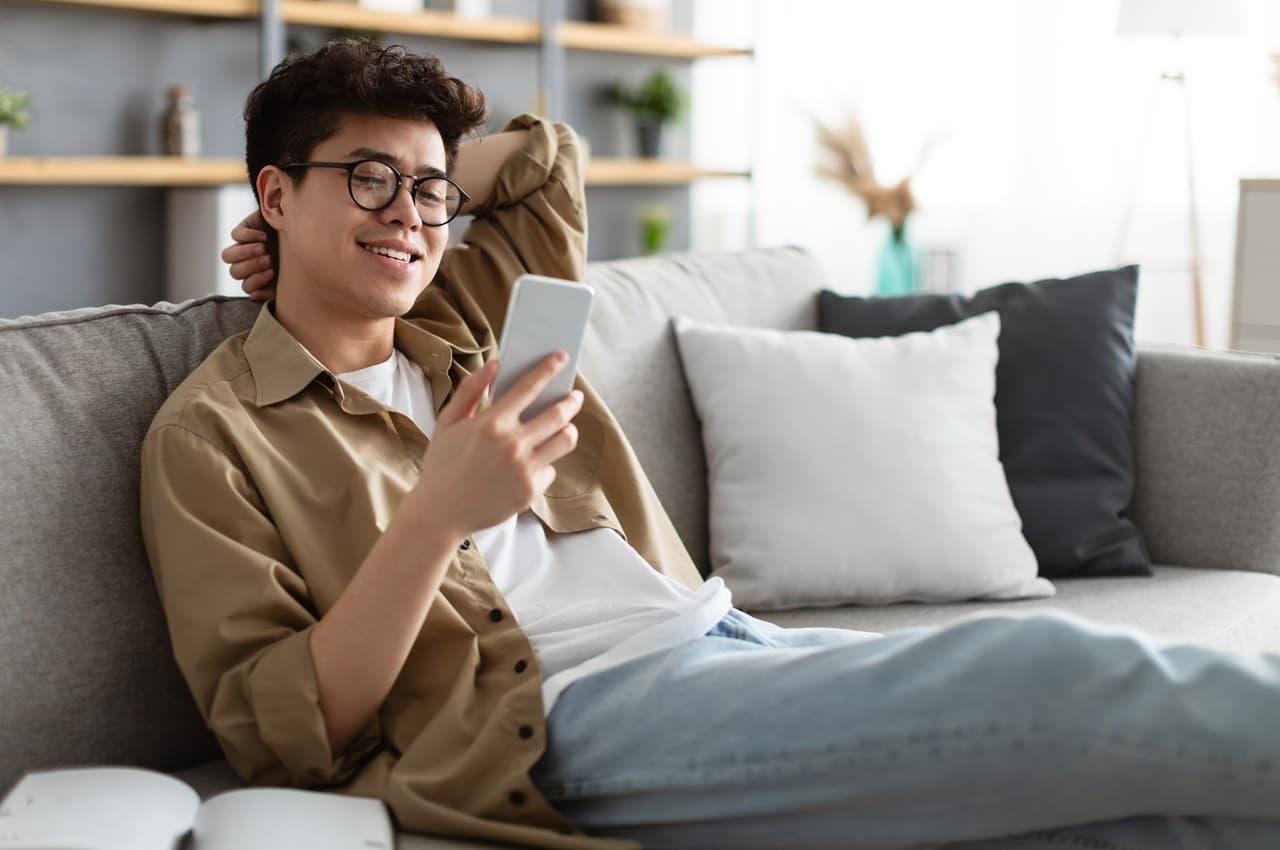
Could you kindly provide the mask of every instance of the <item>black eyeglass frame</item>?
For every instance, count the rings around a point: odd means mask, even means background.
[[[348,192],[351,199],[359,208],[374,212],[382,211],[391,205],[399,194],[406,178],[412,178],[411,195],[416,208],[418,188],[427,180],[444,180],[456,189],[460,198],[458,209],[443,222],[437,224],[423,221],[424,226],[435,227],[445,226],[455,219],[461,210],[472,198],[453,180],[445,176],[436,174],[418,177],[414,175],[403,174],[394,166],[382,160],[376,159],[363,159],[352,162],[329,162],[319,161],[286,163],[279,168],[284,169],[316,167],[341,169],[348,172]],[[353,182],[355,169],[365,163],[375,163],[391,170],[396,176],[396,185],[387,202],[380,207],[370,208],[361,203],[355,196]]]

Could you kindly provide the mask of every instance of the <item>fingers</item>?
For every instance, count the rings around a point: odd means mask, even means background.
[[[239,243],[266,242],[267,238],[265,230],[265,225],[258,210],[254,210],[232,229],[231,236],[234,241]]]
[[[575,388],[564,398],[549,406],[526,424],[526,435],[532,445],[538,446],[566,426],[582,407],[583,393]]]
[[[533,485],[535,492],[539,494],[544,493],[553,482],[556,477],[556,471],[554,467],[548,465],[538,470],[535,474],[533,480]]]
[[[442,427],[470,417],[484,395],[486,389],[496,375],[498,360],[494,358],[485,363],[480,369],[464,378],[457,386],[447,403],[443,406],[437,419],[437,426]]]
[[[493,406],[498,415],[515,418],[536,398],[543,388],[568,361],[566,352],[560,351],[547,356],[518,379]]]
[[[257,274],[265,274],[268,280],[274,276],[274,269],[270,255],[253,257],[235,262],[230,265],[229,272],[234,279],[241,280],[246,280],[250,277]]]
[[[559,430],[535,449],[531,455],[531,462],[535,465],[548,465],[573,451],[577,444],[578,432],[576,427],[571,422]]]
[[[223,262],[229,265],[247,260],[256,259],[269,254],[265,241],[260,242],[236,242],[222,250],[220,257]]]
[[[276,289],[273,278],[274,274],[271,270],[252,275],[242,283],[242,288],[252,301],[264,302],[275,296]]]

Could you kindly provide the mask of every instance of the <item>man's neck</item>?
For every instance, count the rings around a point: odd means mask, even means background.
[[[278,287],[274,308],[274,316],[288,332],[333,373],[351,372],[386,361],[393,353],[395,317],[373,318],[345,315],[312,298],[298,297],[287,287]]]

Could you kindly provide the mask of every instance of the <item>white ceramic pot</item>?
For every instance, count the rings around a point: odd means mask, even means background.
[[[0,125],[0,156],[5,156],[7,153],[7,141],[8,125]]]

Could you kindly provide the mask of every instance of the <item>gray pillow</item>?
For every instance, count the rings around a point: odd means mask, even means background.
[[[819,330],[854,337],[894,336],[933,329],[994,309],[1001,317],[996,402],[1000,454],[1015,505],[1023,521],[1023,532],[1036,555],[1041,576],[1055,578],[1075,576],[1152,575],[1151,564],[1141,535],[1128,516],[1134,485],[1132,418],[1135,357],[1133,322],[1139,267],[1131,266],[1068,278],[1005,284],[982,290],[970,297],[938,294],[862,298],[822,290],[819,296]]]

